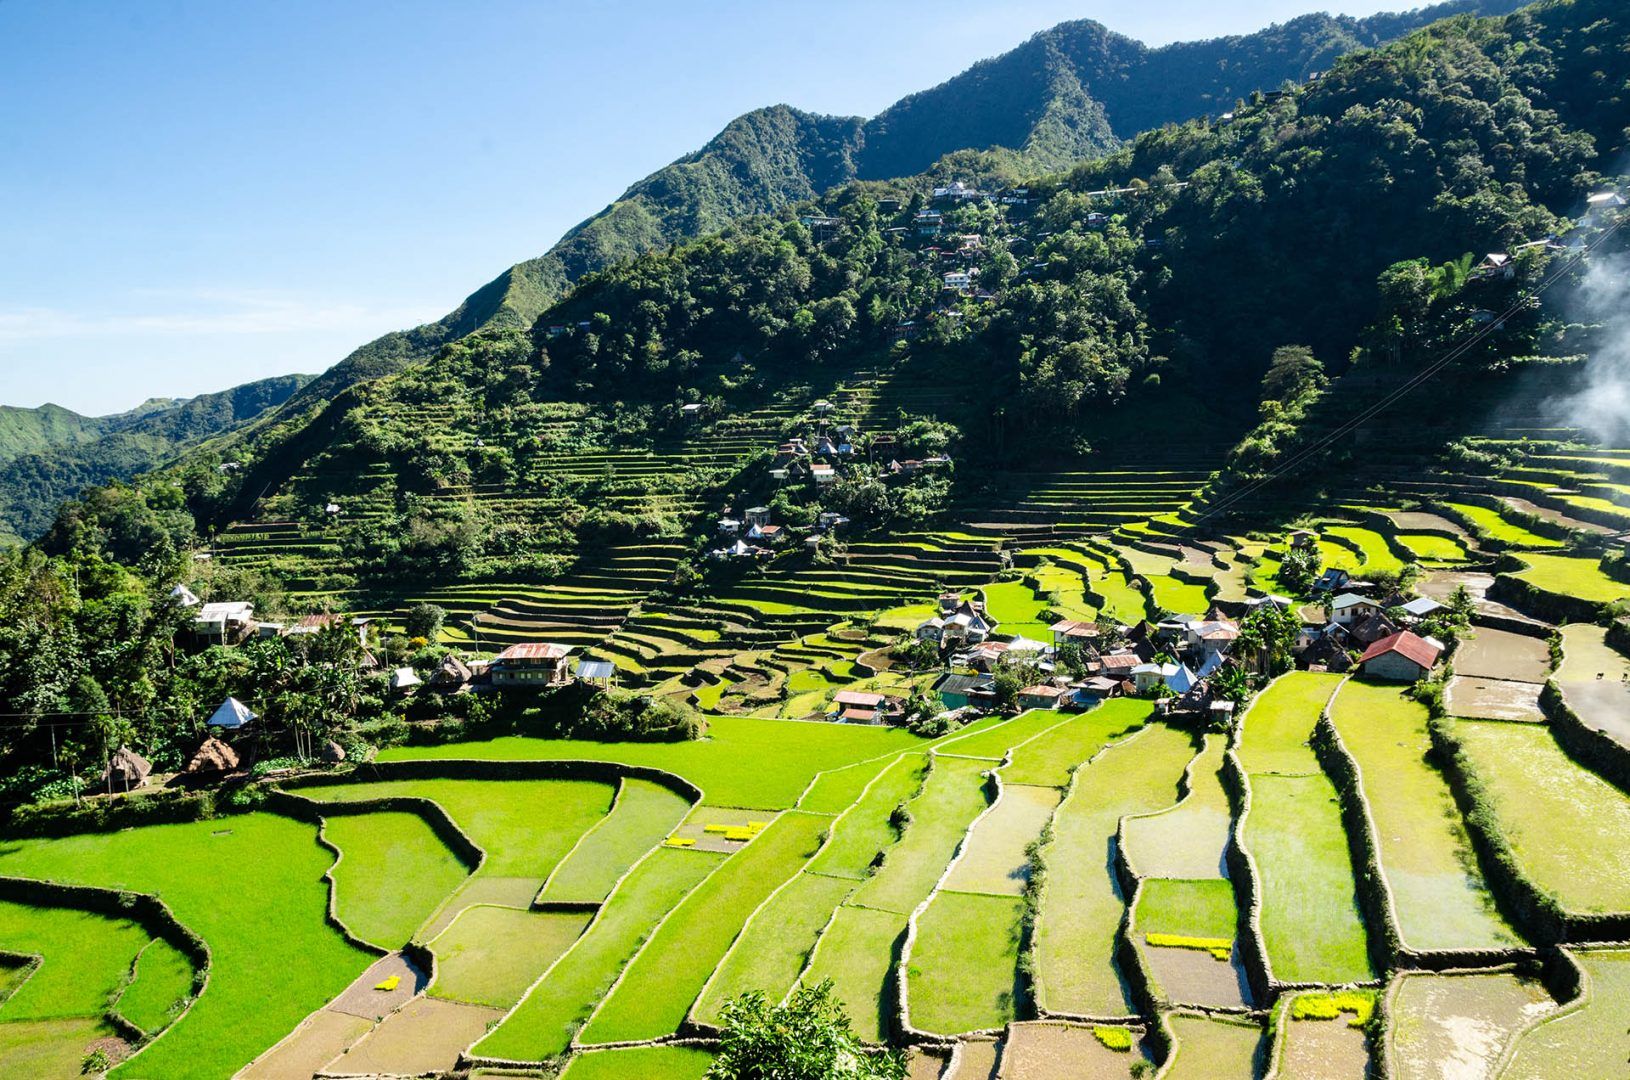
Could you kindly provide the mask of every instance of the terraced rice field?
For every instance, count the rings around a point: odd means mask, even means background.
[[[1586,974],[1585,991],[1578,1000],[1545,1017],[1518,1035],[1514,1052],[1499,1076],[1513,1080],[1521,1077],[1554,1080],[1576,1077],[1621,1075],[1630,1056],[1630,950],[1581,950],[1573,953]]]
[[[1381,865],[1392,899],[1405,945],[1416,950],[1501,948],[1521,944],[1519,936],[1495,907],[1445,778],[1428,760],[1427,707],[1406,697],[1397,687],[1351,680],[1343,684],[1331,707],[1332,721],[1361,772],[1363,796],[1374,824]]]
[[[1512,575],[1543,591],[1599,604],[1610,604],[1630,597],[1630,585],[1611,579],[1601,570],[1599,560],[1591,557],[1552,555],[1535,552],[1525,552],[1519,557],[1528,567]]]
[[[1469,720],[1454,723],[1454,736],[1462,743],[1469,768],[1486,789],[1501,830],[1526,874],[1574,913],[1630,911],[1630,797],[1568,757],[1545,726]]]
[[[1408,973],[1396,977],[1389,992],[1391,1023],[1387,1031],[1385,1051],[1391,1075],[1402,1080],[1449,1080],[1460,1077],[1492,1077],[1504,1053],[1523,1027],[1556,1009],[1556,1004],[1539,981],[1510,972],[1443,975]]]
[[[1245,716],[1240,755],[1249,779],[1251,803],[1243,828],[1243,842],[1255,861],[1262,892],[1261,928],[1274,977],[1287,982],[1344,983],[1372,978],[1366,930],[1358,910],[1353,871],[1335,790],[1307,743],[1318,714],[1340,677],[1294,673],[1282,677],[1259,697]]]

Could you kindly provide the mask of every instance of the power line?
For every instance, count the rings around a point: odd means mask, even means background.
[[[1620,229],[1624,223],[1622,218],[1609,227],[1592,243],[1571,258],[1534,288],[1523,294],[1506,311],[1427,368],[1421,371],[1377,402],[1305,448],[1264,476],[1218,501],[1175,536],[1182,537],[1193,535],[1200,523],[1217,515],[1263,487],[1282,477],[1333,443],[1351,433],[1397,402],[1417,389],[1493,333],[1573,270]]]

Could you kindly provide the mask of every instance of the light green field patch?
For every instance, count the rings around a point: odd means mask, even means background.
[[[951,1034],[1000,1027],[1015,1018],[1017,1006],[1017,970],[1023,902],[1020,898],[945,892],[937,894],[921,917],[907,972],[910,999],[910,1020],[915,1027],[932,1033]]]
[[[1070,773],[1110,742],[1131,732],[1146,722],[1152,711],[1152,703],[1133,698],[1116,698],[1103,703],[1089,712],[1072,716],[1068,720],[1041,733],[1013,751],[1011,763],[1001,771],[1004,782],[1013,784],[1064,787],[1068,785]]]
[[[1588,984],[1586,997],[1519,1037],[1514,1055],[1500,1076],[1503,1080],[1568,1080],[1575,1078],[1623,1076],[1630,1057],[1630,951],[1624,950],[1578,951],[1574,955],[1586,973]]]
[[[535,980],[580,937],[591,917],[585,913],[538,912],[478,904],[465,910],[430,944],[437,957],[436,979],[427,992],[433,996],[471,1004],[507,1008],[518,1002]]]
[[[151,939],[138,924],[74,908],[41,907],[0,900],[0,949],[43,957],[43,962],[0,1008],[0,1020],[51,1020],[77,1017],[101,1019],[111,1001],[123,985],[134,960]]]
[[[480,1054],[508,1060],[542,1061],[565,1053],[572,1036],[606,994],[619,972],[654,929],[657,923],[727,857],[723,855],[661,848],[643,860],[613,892],[597,918],[562,959],[503,1022],[477,1045]]]
[[[1039,1005],[1052,1011],[1097,1016],[1127,1015],[1132,1010],[1113,960],[1114,938],[1125,908],[1111,866],[1113,839],[1121,816],[1155,810],[1175,802],[1182,770],[1194,753],[1190,736],[1164,724],[1152,724],[1125,741],[1110,746],[1077,773],[1073,789],[1059,809],[1053,825],[1053,841],[1041,852],[1049,870],[1036,928],[1036,992]]]
[[[1405,534],[1398,535],[1399,542],[1419,560],[1431,562],[1464,562],[1468,557],[1468,553],[1461,543],[1451,538],[1432,534]]]
[[[815,851],[831,819],[789,810],[711,875],[678,905],[630,964],[623,979],[587,1025],[582,1037],[586,1043],[627,1041],[655,1038],[675,1032],[752,911],[783,883],[799,871]]]
[[[136,962],[135,976],[117,1000],[115,1007],[119,1014],[145,1032],[155,1034],[169,1025],[179,1013],[192,992],[195,974],[192,962],[170,943],[161,939],[154,939],[142,951]]]
[[[597,1051],[576,1055],[562,1075],[561,1080],[691,1080],[702,1080],[714,1060],[709,1051],[687,1047],[662,1046]]]
[[[1176,879],[1152,878],[1144,880],[1137,904],[1137,929],[1144,934],[1171,934],[1192,937],[1233,940],[1237,927],[1238,917],[1233,888],[1229,881],[1221,879]]]
[[[403,812],[332,815],[325,820],[324,836],[343,853],[334,870],[336,910],[341,919],[359,937],[388,949],[400,948],[467,876],[465,868],[418,814]]]
[[[868,1043],[884,1042],[889,1026],[890,1001],[886,990],[896,945],[906,929],[908,915],[871,908],[847,906],[838,908],[811,956],[809,968],[800,979],[801,985],[816,985],[828,979],[832,980],[836,997],[844,1004],[857,1034]]]
[[[1343,677],[1339,675],[1297,671],[1281,676],[1253,701],[1244,719],[1244,733],[1239,753],[1240,761],[1249,774],[1268,773],[1307,774],[1320,772],[1318,761],[1308,742],[1321,712]]]
[[[1062,796],[1058,788],[1003,784],[999,799],[972,829],[959,859],[943,886],[954,891],[1021,896],[1029,880],[1029,856],[1026,849],[1039,840]]]
[[[1521,939],[1496,909],[1445,777],[1426,760],[1431,747],[1427,709],[1397,687],[1356,681],[1344,683],[1331,706],[1331,715],[1346,747],[1360,766],[1363,793],[1375,825],[1382,870],[1391,891],[1402,937],[1406,945],[1419,950],[1497,948],[1519,945]]]
[[[1608,604],[1630,597],[1630,585],[1609,578],[1601,569],[1599,560],[1591,557],[1552,555],[1525,551],[1519,557],[1528,567],[1512,576],[1526,581],[1543,591],[1576,598],[1599,604]]]
[[[690,811],[690,802],[665,786],[637,778],[625,778],[611,812],[584,835],[576,848],[557,866],[541,897],[551,901],[600,901],[608,894],[615,883],[637,860],[666,837]]]
[[[881,869],[858,890],[851,902],[907,915],[928,895],[949,863],[967,827],[988,806],[985,773],[991,765],[988,761],[938,756],[920,794],[907,805],[912,821],[901,840],[890,850]]]
[[[698,1004],[693,1017],[701,1023],[718,1024],[722,1007],[730,1000],[750,990],[762,991],[770,1001],[778,1001],[792,988],[835,909],[855,887],[854,881],[808,873],[798,875],[764,905],[740,936],[721,965]]]
[[[1192,761],[1189,771],[1190,791],[1180,804],[1162,812],[1126,818],[1123,828],[1126,851],[1136,873],[1144,877],[1200,879],[1225,876],[1224,855],[1232,823],[1230,805],[1219,774],[1226,746],[1226,736],[1206,735],[1204,748]]]
[[[928,769],[926,755],[905,755],[888,767],[859,800],[834,823],[832,837],[811,862],[809,868],[812,872],[862,880],[870,874],[885,850],[899,838],[894,819],[896,809],[914,797],[923,785]]]
[[[1446,505],[1470,522],[1478,533],[1510,546],[1522,548],[1554,548],[1563,546],[1562,542],[1533,532],[1506,520],[1499,512],[1493,509],[1468,503],[1446,503]]]
[[[1246,1078],[1255,1076],[1255,1060],[1262,1041],[1263,1029],[1259,1024],[1222,1017],[1180,1013],[1168,1017],[1177,1039],[1174,1055],[1161,1075],[1163,1080],[1216,1080],[1223,1077]]]
[[[1545,726],[1487,721],[1459,721],[1453,726],[1473,770],[1485,786],[1501,828],[1524,871],[1543,889],[1555,895],[1565,909],[1574,912],[1620,912],[1630,910],[1630,797],[1568,757]]]

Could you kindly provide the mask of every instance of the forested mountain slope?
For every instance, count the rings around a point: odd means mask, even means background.
[[[17,451],[9,455],[0,447],[0,534],[33,538],[48,527],[59,505],[89,487],[128,478],[155,468],[203,440],[229,432],[287,401],[311,376],[295,375],[266,379],[221,392],[183,400],[156,399],[124,414],[90,419],[51,404],[34,410],[6,410],[0,414],[0,430],[8,434],[4,444]]]
[[[1312,14],[1248,35],[1151,48],[1088,20],[1064,23],[935,87],[903,99],[871,120],[813,115],[782,104],[754,111],[734,120],[706,146],[636,183],[604,210],[572,229],[544,256],[517,264],[474,293],[443,320],[382,337],[358,349],[299,395],[294,405],[308,408],[348,385],[398,368],[482,327],[525,326],[581,276],[680,239],[704,235],[743,215],[771,212],[852,179],[886,179],[923,173],[942,157],[961,150],[1007,150],[1019,156],[1004,166],[1015,176],[1062,167],[1113,150],[1122,140],[1165,123],[1227,111],[1242,97],[1324,69],[1339,55],[1386,41],[1441,17],[1460,12],[1500,13],[1514,9],[1521,0],[1451,0],[1418,11],[1361,18]]]

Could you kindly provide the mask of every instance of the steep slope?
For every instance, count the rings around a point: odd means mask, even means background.
[[[0,472],[0,534],[31,538],[48,528],[58,505],[87,488],[131,477],[159,466],[200,441],[227,433],[285,403],[312,376],[296,375],[261,380],[222,392],[181,400],[153,400],[127,413],[101,418],[85,418],[51,405],[38,410],[10,410],[9,421],[21,413],[34,413],[48,421],[37,430],[74,433],[15,456]]]
[[[813,115],[783,105],[757,110],[734,120],[706,146],[638,182],[604,210],[570,230],[546,255],[510,267],[440,321],[387,335],[359,348],[295,398],[290,407],[307,410],[347,386],[400,368],[481,327],[525,326],[581,276],[683,238],[704,235],[741,216],[771,212],[852,179],[884,179],[916,175],[955,151],[1005,149],[1021,153],[1026,170],[1044,171],[1103,154],[1141,130],[1230,109],[1236,99],[1325,68],[1337,56],[1398,37],[1435,19],[1462,12],[1498,14],[1515,9],[1522,0],[1452,0],[1412,12],[1359,19],[1313,14],[1252,34],[1153,49],[1087,20],[1064,23],[935,87],[903,99],[871,120]]]
[[[104,428],[100,418],[86,417],[57,405],[48,404],[35,408],[0,406],[0,462],[55,446],[94,439]]]

